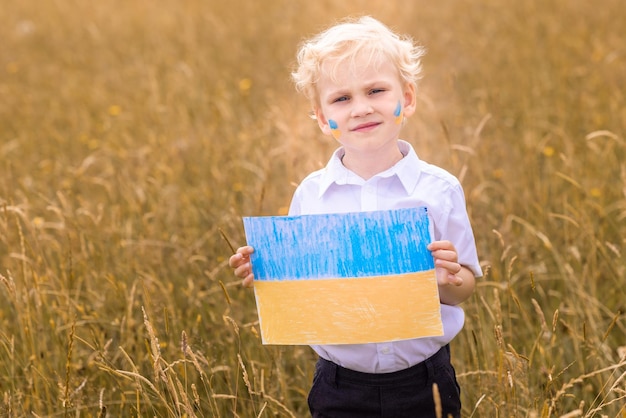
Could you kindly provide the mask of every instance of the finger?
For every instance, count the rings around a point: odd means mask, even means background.
[[[440,286],[454,285],[455,286],[461,286],[464,282],[462,277],[456,275],[451,273],[447,270],[443,268],[437,268],[436,270],[437,284]]]
[[[456,263],[458,257],[456,252],[447,250],[439,250],[433,253],[433,257],[437,260],[439,260]]]
[[[253,287],[254,283],[254,275],[252,274],[250,274],[244,278],[242,282],[242,286],[245,287]]]
[[[250,263],[244,263],[235,268],[234,272],[237,277],[244,278],[251,274],[252,272]]]
[[[252,253],[254,252],[254,248],[250,246],[245,246],[238,248],[237,253],[241,254],[244,256],[248,256]]]
[[[458,274],[461,270],[461,265],[455,261],[438,258],[435,261],[436,268],[437,267],[442,268],[448,271],[449,273],[454,274]]]
[[[427,247],[430,251],[445,250],[457,251],[456,250],[454,246],[451,242],[446,240],[441,240],[443,241],[434,241],[430,243]]]
[[[242,254],[238,253],[236,253],[229,258],[229,263],[228,263],[231,268],[235,268],[239,266],[241,262],[243,257]]]
[[[250,261],[250,255],[246,253],[240,253],[238,252],[230,257],[229,260],[229,265],[231,268],[235,268],[245,263],[249,263]]]
[[[464,282],[463,278],[459,276],[453,274],[449,274],[448,277],[449,283],[456,286],[461,286]]]

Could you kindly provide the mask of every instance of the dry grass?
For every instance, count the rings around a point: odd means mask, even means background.
[[[236,245],[244,242],[240,216],[284,213],[295,184],[308,172],[324,164],[334,146],[307,117],[307,104],[294,94],[288,76],[298,41],[345,14],[371,13],[428,46],[418,115],[412,118],[404,133],[424,158],[443,166],[462,178],[486,275],[466,307],[467,326],[453,344],[453,357],[463,391],[464,417],[626,417],[626,388],[626,142],[626,40],[622,32],[626,19],[621,1],[588,2],[557,0],[502,3],[496,0],[427,2],[181,1],[27,1],[9,2],[0,9],[0,400],[1,416],[188,416],[224,417],[307,416],[306,398],[315,360],[309,348],[261,346],[252,293],[239,287],[224,261],[231,252],[219,229]]]

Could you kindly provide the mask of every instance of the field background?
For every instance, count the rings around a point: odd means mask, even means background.
[[[298,42],[348,14],[370,14],[427,46],[417,113],[402,132],[423,158],[446,168],[462,180],[485,274],[472,298],[465,303],[467,326],[452,345],[453,359],[462,389],[464,417],[626,417],[626,33],[624,1],[540,0],[505,2],[497,0],[387,1],[105,0],[2,1],[0,25],[0,417],[48,416],[105,417],[304,417],[315,357],[308,347],[261,346],[252,291],[240,287],[225,261],[231,252],[221,230],[235,246],[245,243],[241,216],[284,214],[296,184],[309,172],[324,165],[335,146],[308,117],[308,103],[295,94],[289,76]]]

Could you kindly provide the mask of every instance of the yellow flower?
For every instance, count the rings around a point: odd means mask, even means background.
[[[543,155],[549,158],[550,157],[551,157],[555,154],[555,150],[554,148],[550,146],[546,146],[543,150]]]
[[[10,74],[16,74],[19,70],[19,65],[15,62],[9,62],[6,66],[6,72]]]
[[[600,198],[602,195],[602,191],[600,188],[594,187],[590,189],[590,195],[595,198]]]
[[[252,80],[248,78],[244,78],[239,81],[239,89],[242,94],[244,94],[248,92],[251,88],[252,86]]]
[[[111,105],[110,107],[109,105],[108,111],[109,115],[114,116],[118,116],[121,112],[121,107],[117,105]]]
[[[44,219],[41,217],[35,217],[32,222],[33,224],[36,228],[40,228],[43,227],[44,223]]]

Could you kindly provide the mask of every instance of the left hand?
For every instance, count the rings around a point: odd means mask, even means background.
[[[435,261],[435,267],[437,282],[439,286],[451,285],[460,286],[463,284],[464,280],[459,274],[464,269],[458,262],[458,254],[454,245],[449,241],[442,240],[444,241],[435,241],[429,244],[427,248],[431,251]]]

